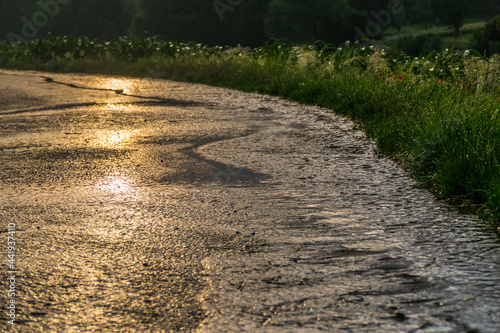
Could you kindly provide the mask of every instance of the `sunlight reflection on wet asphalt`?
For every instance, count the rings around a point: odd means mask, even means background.
[[[420,189],[394,163],[374,156],[370,142],[346,119],[327,115],[322,111],[273,98],[196,85],[162,81],[96,76],[0,71],[0,237],[6,235],[6,225],[15,220],[18,249],[17,266],[19,291],[15,332],[124,332],[167,331],[234,332],[331,331],[380,332],[498,332],[500,300],[500,248],[496,238],[484,231],[475,216],[461,215]],[[6,291],[6,262],[2,260],[2,288]],[[0,319],[0,330],[10,329],[5,316]],[[0,302],[7,303],[5,292],[0,291]]]

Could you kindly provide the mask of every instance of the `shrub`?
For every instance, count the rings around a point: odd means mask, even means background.
[[[411,36],[401,37],[395,45],[394,48],[399,52],[403,52],[406,54],[414,57],[426,55],[433,51],[440,51],[442,48],[442,41],[440,37],[434,34],[425,34],[423,35],[415,36]]]
[[[471,42],[471,48],[476,50],[481,53],[489,56],[500,53],[500,16],[497,16],[490,21],[485,27],[475,32]]]

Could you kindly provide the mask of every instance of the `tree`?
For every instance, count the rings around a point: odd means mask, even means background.
[[[213,13],[213,9],[207,1],[190,1],[188,6],[184,0],[140,0],[138,3],[138,12],[134,20],[134,32],[138,34],[142,34],[146,33],[165,36],[168,39],[174,39],[182,41],[196,40],[199,36],[204,34],[207,29],[209,17],[205,13],[209,12]]]
[[[486,15],[487,18],[491,20],[500,14],[500,1],[496,0],[476,0],[476,1],[479,5],[479,6]]]
[[[102,39],[113,39],[126,34],[131,22],[135,0],[88,0],[70,1],[66,3],[60,3],[54,0],[18,0],[0,0],[0,30],[3,38],[27,41],[36,38],[43,38],[50,32],[56,35],[68,35],[78,37],[84,36]],[[16,37],[12,38],[13,33]]]
[[[430,25],[435,24],[437,19],[434,13],[433,4],[434,0],[420,0],[418,1],[405,1],[407,2],[406,6],[407,14],[408,21],[413,24],[423,25],[427,28]]]
[[[132,21],[135,1],[131,0],[108,0],[104,1],[98,0],[80,0],[78,1],[71,1],[61,7],[60,13],[50,20],[46,30],[51,32],[56,35],[62,34],[77,37],[83,37],[83,36],[105,40],[110,40],[127,34]]]
[[[489,57],[496,53],[496,54],[500,54],[500,16],[497,16],[490,21],[486,26],[476,31],[475,32],[473,38],[472,38],[470,47],[483,54]]]
[[[407,7],[406,2],[409,0],[374,0],[370,1],[362,0],[349,0],[348,2],[351,7],[365,15],[371,21],[377,21],[377,17],[379,18],[388,14],[391,16],[389,24],[384,24],[383,29],[387,28],[390,26],[394,26],[400,29],[402,25],[406,24],[407,19],[406,17]],[[382,11],[385,14],[381,15]]]
[[[203,0],[191,1],[187,6],[185,0],[139,0],[138,5],[138,12],[134,20],[133,30],[137,35],[145,34],[160,35],[168,39],[184,42],[194,41],[210,45],[235,45],[240,44],[252,46],[260,45],[266,40],[263,28],[265,13],[270,0],[254,0],[250,1],[236,0]]]
[[[264,20],[271,0],[253,0],[251,1],[244,1],[231,12],[226,15],[224,21],[225,37],[228,44],[232,45],[241,44],[254,47],[261,46],[267,40],[264,28]]]
[[[31,19],[31,13],[33,13],[36,7],[38,0],[0,0],[0,39],[9,39],[8,35],[14,33],[22,36],[21,32],[23,24],[23,17],[26,17],[27,19]]]
[[[335,1],[319,0],[312,2],[306,2],[299,0],[272,0],[269,5],[269,9],[265,21],[265,30],[268,37],[281,38],[294,42],[303,42],[307,43],[319,40],[335,43],[340,43],[353,38],[354,34],[354,28],[358,25],[364,26],[366,23],[366,17],[348,5],[348,1],[344,0]]]
[[[439,19],[441,23],[445,25],[449,25],[453,27],[455,32],[455,37],[459,38],[460,34],[460,29],[463,24],[465,18],[468,10],[471,8],[473,0],[437,0],[432,2],[432,8],[435,16]]]

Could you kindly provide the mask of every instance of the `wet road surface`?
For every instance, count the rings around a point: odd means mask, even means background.
[[[0,301],[3,306],[0,331],[35,332],[165,332],[173,331],[224,332],[500,332],[500,247],[496,238],[482,230],[481,222],[473,216],[459,214],[420,188],[393,162],[375,156],[371,142],[348,120],[313,107],[299,105],[276,98],[191,84],[141,79],[28,72],[0,71],[0,235],[3,244]],[[10,300],[7,249],[8,223],[15,224],[16,314],[14,327],[8,321],[6,306]]]

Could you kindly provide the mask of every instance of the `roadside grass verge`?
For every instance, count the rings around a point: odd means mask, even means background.
[[[197,44],[185,44],[161,41],[156,39],[122,40],[105,44],[84,40],[52,38],[48,40],[32,42],[26,46],[20,45],[0,44],[0,67],[65,72],[116,74],[194,82],[280,96],[302,103],[318,105],[349,116],[356,121],[375,142],[379,153],[394,159],[410,171],[421,184],[432,191],[440,199],[447,199],[466,207],[471,207],[498,232],[500,221],[500,55],[486,59],[475,51],[456,52],[452,51],[432,52],[426,57],[414,58],[401,54],[386,54],[383,49],[345,45],[341,50],[329,45],[291,46],[276,42],[257,49],[215,47],[210,48]]]
[[[433,34],[442,39],[442,48],[451,48],[459,50],[466,50],[469,46],[475,32],[486,26],[487,22],[482,19],[473,19],[465,23],[461,29],[459,38],[455,37],[454,30],[451,26],[436,26],[432,25],[428,27],[424,27],[421,25],[408,25],[403,27],[399,30],[392,27],[386,30],[381,39],[377,43],[380,47],[385,47],[393,45],[397,43],[399,39],[411,36],[415,37],[423,35]]]

